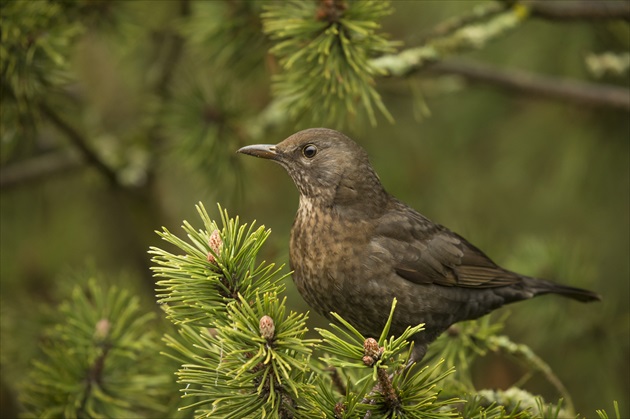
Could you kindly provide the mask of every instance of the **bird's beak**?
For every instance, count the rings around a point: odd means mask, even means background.
[[[279,156],[280,156],[276,149],[275,145],[263,144],[257,144],[240,148],[237,152],[261,158],[273,160],[278,160]]]

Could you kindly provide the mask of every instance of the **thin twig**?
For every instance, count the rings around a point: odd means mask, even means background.
[[[524,7],[515,6],[502,12],[494,14],[482,24],[478,23],[458,27],[451,33],[446,34],[430,41],[423,45],[407,49],[395,54],[386,54],[370,60],[369,64],[377,73],[384,76],[399,77],[405,76],[427,66],[432,63],[439,62],[448,56],[467,51],[483,49],[490,42],[518,28],[528,18],[528,10]]]
[[[166,55],[160,75],[157,80],[154,87],[155,92],[163,99],[168,99],[169,95],[168,87],[172,78],[177,64],[184,50],[184,45],[185,41],[183,37],[175,33],[170,36],[170,43],[169,48],[165,55]],[[180,17],[185,18],[191,14],[190,0],[180,0],[179,5],[179,13]]]
[[[167,34],[168,42],[168,48],[165,54],[165,58],[161,64],[160,72],[152,89],[161,100],[162,105],[170,99],[171,93],[169,89],[177,65],[180,61],[184,51],[185,39],[180,35],[176,33]],[[150,140],[152,148],[157,148],[163,141],[161,126],[162,122],[162,118],[155,118],[153,123],[148,128],[147,136]],[[191,7],[190,0],[180,0],[178,13],[181,18],[187,18],[191,13]],[[151,181],[156,158],[155,154],[152,154],[150,162],[147,168],[147,178]]]
[[[488,340],[497,350],[504,353],[515,357],[521,360],[537,371],[541,372],[549,383],[552,384],[563,398],[569,412],[574,412],[574,405],[569,392],[562,382],[547,363],[534,353],[530,348],[525,345],[513,343],[507,336],[490,336]]]
[[[528,0],[521,3],[530,9],[531,15],[536,17],[553,20],[588,20],[619,19],[630,20],[630,2],[617,0],[591,0],[569,1]]]
[[[519,70],[501,70],[491,66],[474,63],[468,63],[451,61],[433,64],[426,69],[431,72],[442,74],[452,74],[460,76],[471,82],[493,85],[531,95],[576,103],[593,107],[603,107],[630,110],[630,92],[627,88],[552,77],[539,75]]]
[[[75,169],[84,165],[74,153],[65,151],[57,151],[44,154],[22,161],[5,166],[0,169],[0,188],[4,189],[30,181],[42,178],[49,178],[53,175]]]
[[[436,25],[428,31],[429,32],[422,37],[419,43],[423,44],[430,40],[448,35],[463,27],[482,21],[506,10],[507,5],[499,2],[485,4],[477,7],[475,7],[470,13],[448,19]]]
[[[88,400],[92,395],[94,386],[98,387],[102,387],[102,375],[106,358],[112,346],[108,343],[102,345],[102,351],[95,361],[90,367],[85,378],[85,389],[81,403],[77,411],[83,414],[79,416],[87,416],[86,407]]]
[[[96,153],[90,146],[87,141],[76,129],[63,119],[52,109],[45,103],[41,102],[39,106],[41,113],[62,132],[82,155],[86,162],[96,168],[107,180],[111,185],[116,187],[120,186],[116,172],[103,162]]]

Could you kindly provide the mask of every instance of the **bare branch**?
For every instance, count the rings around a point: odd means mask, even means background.
[[[576,103],[587,106],[615,108],[625,110],[630,110],[630,91],[622,87],[584,82],[538,75],[518,70],[502,70],[486,65],[450,61],[434,64],[426,68],[430,72],[444,74],[452,74],[460,76],[471,82],[493,85],[531,95]]]
[[[589,20],[612,19],[621,19],[630,20],[630,2],[623,0],[586,0],[564,1],[532,0],[522,2],[523,5],[529,8],[532,16],[554,20]]]
[[[372,59],[369,64],[379,75],[399,77],[407,75],[431,63],[439,61],[450,55],[467,51],[481,49],[490,42],[515,29],[527,19],[528,13],[527,8],[515,6],[503,12],[493,13],[491,18],[482,24],[480,23],[460,27],[457,22],[447,26],[452,29],[459,28],[452,32],[431,40],[424,45],[407,49],[396,54],[388,54]]]
[[[499,13],[503,12],[507,8],[506,4],[498,2],[481,5],[476,7],[470,12],[470,13],[448,19],[431,28],[427,34],[422,37],[420,44],[423,44],[432,39],[446,36],[461,28],[484,20],[494,16]]]
[[[20,162],[8,165],[0,169],[0,189],[6,189],[27,182],[49,177],[56,174],[66,172],[84,165],[75,154],[70,152],[51,152]]]
[[[64,134],[65,134],[72,144],[82,155],[85,161],[96,168],[108,181],[113,186],[119,186],[119,184],[116,172],[104,163],[96,153],[89,145],[86,140],[77,130],[64,120],[52,109],[46,103],[40,103],[39,107],[43,115]]]
[[[183,37],[175,33],[167,34],[169,44],[160,74],[154,87],[155,92],[163,99],[168,99],[169,96],[168,87],[173,76],[175,68],[179,61],[183,52],[185,41]],[[180,0],[178,5],[179,9],[178,12],[180,17],[188,17],[191,13],[191,9],[190,0]]]

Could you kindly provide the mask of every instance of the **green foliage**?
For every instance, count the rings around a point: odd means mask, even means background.
[[[202,51],[212,51],[206,58],[212,67],[221,68],[228,68],[239,76],[251,75],[262,63],[268,46],[264,37],[260,36],[262,29],[259,16],[262,6],[262,2],[243,1],[234,2],[212,1],[194,2],[190,5],[192,9],[190,18],[181,22],[180,31],[184,37],[189,40],[191,46]],[[227,38],[231,42],[224,42]]]
[[[469,376],[470,360],[488,353],[500,351],[524,359],[533,370],[544,370],[540,360],[524,346],[515,344],[503,336],[496,336],[502,326],[487,319],[462,324],[436,343],[434,351],[447,359],[435,361],[433,367],[408,365],[412,348],[408,339],[416,333],[422,333],[423,324],[408,328],[399,336],[389,336],[389,330],[396,304],[394,299],[388,320],[378,340],[363,335],[336,313],[332,313],[335,320],[328,329],[317,329],[323,340],[306,339],[306,314],[286,313],[286,298],[279,297],[285,288],[277,281],[285,277],[272,265],[254,263],[256,256],[270,232],[232,219],[219,206],[222,222],[221,231],[202,205],[196,207],[206,230],[197,230],[187,221],[183,227],[188,237],[187,242],[165,230],[157,234],[186,254],[177,255],[152,247],[155,275],[161,278],[158,282],[160,301],[167,315],[179,329],[178,335],[166,335],[164,339],[171,350],[165,354],[181,363],[177,374],[188,406],[197,417],[247,418],[252,417],[295,417],[348,418],[367,416],[389,418],[526,418],[555,417],[567,413],[558,405],[546,405],[542,399],[516,388],[504,392],[475,389]],[[321,353],[318,360],[310,359],[313,351]],[[455,367],[463,371],[454,375]]]
[[[601,409],[603,410],[596,410],[596,412],[600,419],[608,419],[610,418],[608,414],[605,410]],[[619,408],[617,401],[614,401],[614,408],[615,414],[614,418],[619,419],[621,418]]]
[[[454,391],[458,394],[464,392],[474,392],[475,388],[472,382],[471,371],[472,365],[476,357],[484,356],[490,353],[496,353],[511,357],[525,364],[527,368],[527,374],[519,381],[521,385],[535,373],[541,373],[556,389],[563,399],[567,412],[573,412],[574,408],[571,397],[561,380],[556,376],[549,365],[532,351],[528,346],[512,342],[507,336],[499,334],[503,327],[504,318],[493,323],[491,316],[486,316],[478,320],[459,323],[453,326],[435,342],[430,346],[428,358],[437,357],[444,357],[448,366],[457,366],[457,371],[449,380],[449,391]],[[532,408],[536,403],[535,396],[529,397]],[[518,397],[507,396],[509,400],[519,400]],[[516,387],[511,393],[522,391]]]
[[[195,1],[189,3],[190,9],[189,14],[177,20],[175,27],[181,39],[185,40],[186,50],[182,57],[182,76],[175,79],[169,91],[173,96],[162,111],[165,136],[170,139],[169,148],[175,157],[184,161],[207,179],[221,179],[212,184],[212,191],[224,197],[237,195],[240,185],[238,175],[242,170],[242,161],[233,152],[244,144],[244,132],[249,122],[244,122],[265,105],[260,99],[268,97],[268,87],[260,88],[260,80],[267,77],[264,71],[264,62],[269,46],[268,40],[261,35],[262,27],[260,16],[263,2],[251,1]],[[201,71],[195,72],[187,70],[197,65]]]
[[[255,264],[256,255],[270,232],[262,226],[254,230],[254,223],[241,225],[238,219],[230,219],[227,212],[220,209],[223,227],[220,232],[201,203],[197,208],[207,231],[196,230],[185,221],[184,228],[191,243],[186,242],[165,230],[159,234],[165,240],[185,251],[186,255],[175,255],[156,248],[151,248],[156,276],[168,279],[158,281],[160,301],[171,320],[180,327],[180,337],[184,339],[184,344],[170,336],[166,337],[167,344],[177,352],[173,357],[187,361],[178,372],[180,382],[187,385],[185,397],[200,398],[190,406],[199,407],[195,413],[203,417],[215,416],[239,418],[253,416],[271,417],[275,415],[290,416],[299,408],[295,401],[314,391],[309,383],[308,362],[314,341],[304,339],[306,314],[287,313],[285,307],[286,300],[277,296],[285,288],[278,282],[284,278],[273,264]]]
[[[68,49],[83,31],[83,26],[78,22],[71,19],[72,14],[68,14],[61,3],[45,1],[3,1],[0,5],[0,36],[1,102],[2,112],[0,137],[3,150],[2,157],[7,158],[7,152],[18,146],[16,143],[24,137],[32,135],[39,104],[46,95],[56,91],[70,80]]]
[[[76,287],[72,294],[72,298],[62,304],[59,310],[58,324],[46,332],[43,342],[43,356],[35,361],[24,391],[23,403],[29,413],[38,417],[94,418],[117,417],[154,417],[167,414],[168,405],[164,402],[172,399],[172,379],[166,362],[157,353],[160,344],[157,334],[150,328],[155,318],[155,313],[142,313],[139,308],[139,300],[127,292],[114,287],[103,289],[95,279],[90,279],[84,288]]]
[[[466,59],[487,60],[510,70],[519,67],[544,73],[585,79],[581,62],[588,51],[617,51],[621,45],[605,41],[613,26],[627,48],[628,22],[564,25],[528,18],[530,5],[519,2],[394,2],[400,13],[388,22],[396,36],[416,43],[396,55],[378,24],[391,9],[387,1],[238,1],[114,2],[106,0],[0,0],[1,67],[0,156],[3,183],[14,167],[20,189],[2,192],[2,380],[2,413],[18,389],[30,415],[44,412],[76,400],[103,348],[86,346],[100,316],[81,329],[82,343],[66,332],[63,339],[51,328],[41,343],[44,353],[31,374],[22,373],[39,344],[40,319],[50,317],[30,309],[55,301],[61,287],[49,279],[68,266],[96,254],[102,267],[145,272],[146,233],[168,219],[160,208],[176,214],[198,190],[194,181],[201,178],[214,197],[234,192],[241,167],[234,152],[240,145],[279,140],[268,128],[286,132],[290,117],[339,126],[388,113],[376,91],[388,94],[387,106],[396,111],[398,144],[380,149],[378,163],[392,169],[381,173],[397,190],[413,190],[427,212],[461,229],[514,269],[590,287],[589,278],[610,278],[595,286],[608,295],[602,309],[572,322],[573,315],[593,308],[534,302],[520,307],[528,323],[515,316],[510,333],[518,335],[551,360],[558,374],[571,383],[581,407],[597,405],[602,394],[612,398],[627,394],[628,324],[626,293],[628,235],[609,233],[627,231],[627,179],[627,126],[625,113],[595,112],[571,106],[554,107],[538,99],[522,101],[518,95],[463,88],[462,79],[421,72],[412,80],[435,117],[419,126],[405,120],[410,104],[407,86],[401,79],[429,63],[472,51]],[[161,305],[178,330],[164,337],[178,366],[166,365],[167,357],[153,357],[163,346],[152,337],[135,364],[109,350],[104,371],[130,375],[106,394],[117,396],[142,379],[135,368],[150,362],[148,372],[168,375],[177,368],[185,404],[193,406],[177,413],[156,405],[105,405],[105,397],[91,391],[86,402],[114,413],[133,410],[134,416],[239,415],[259,407],[269,416],[356,418],[369,409],[363,402],[376,386],[379,368],[364,366],[359,338],[352,342],[353,358],[327,353],[347,364],[331,369],[322,351],[346,351],[347,347],[304,341],[304,318],[286,312],[280,273],[252,261],[259,249],[240,259],[241,274],[232,274],[233,254],[215,255],[221,266],[208,260],[213,227],[190,231],[192,245],[173,254],[154,248]],[[553,385],[565,411],[571,412],[571,399],[549,365],[527,347],[498,334],[501,324],[485,320],[460,325],[431,346],[433,375],[441,378],[426,395],[467,400],[453,405],[463,418],[562,417],[557,405],[516,389],[500,392],[475,390],[470,369],[477,358],[493,353],[521,363],[527,373],[512,386],[540,390],[528,378],[539,373]],[[113,170],[118,184],[112,189],[100,188],[93,171],[55,179],[51,176],[83,163],[98,168],[99,161]],[[260,204],[261,192],[249,190],[242,211],[288,213],[285,200]],[[391,374],[396,386],[418,386],[400,372],[406,350],[376,362]],[[530,257],[512,246],[515,231],[531,231],[541,243]],[[161,374],[146,390],[166,400],[179,394]],[[376,151],[393,131],[380,126],[360,138]],[[267,310],[282,338],[270,345],[259,329]],[[58,329],[69,328],[75,311],[62,308]],[[274,74],[275,101],[269,101],[267,72]],[[582,258],[564,260],[570,249],[583,245]],[[548,324],[554,337],[522,324]],[[453,191],[459,204],[432,198]],[[610,415],[619,419],[628,405],[622,402]],[[387,402],[377,390],[372,396],[386,410]],[[558,345],[585,348],[579,351],[558,351]],[[562,237],[559,245],[549,248],[553,234]],[[67,153],[78,158],[68,160],[54,158]],[[120,202],[126,192],[138,200]],[[244,230],[245,241],[259,230]],[[261,36],[262,10],[267,36]],[[77,406],[68,408],[68,416],[77,415]],[[533,168],[531,175],[523,176],[522,167]],[[426,26],[448,16],[443,25]],[[343,336],[342,329],[329,328],[336,335]],[[40,112],[42,102],[52,114]],[[149,321],[141,329],[157,328]],[[608,77],[605,82],[628,82]],[[400,161],[399,146],[407,152]]]
[[[239,127],[241,115],[247,112],[245,87],[241,83],[235,84],[233,78],[216,76],[210,79],[206,73],[178,81],[173,98],[163,110],[165,133],[168,138],[175,139],[168,145],[173,156],[184,161],[189,166],[197,169],[210,179],[222,179],[212,187],[224,194],[234,194],[239,185],[235,174],[241,171],[242,159],[237,159],[234,150],[239,148],[240,129]],[[213,5],[217,2],[194,2],[200,5]]]
[[[344,404],[351,407],[353,414],[365,415],[369,410],[378,417],[432,418],[430,417],[444,418],[454,416],[452,409],[444,408],[458,401],[456,399],[438,400],[439,391],[435,386],[453,372],[453,368],[443,371],[439,361],[434,368],[425,367],[417,372],[407,366],[411,352],[409,338],[423,329],[423,324],[408,328],[398,337],[388,336],[396,304],[394,299],[388,320],[377,342],[380,352],[373,363],[367,365],[365,360],[367,339],[351,325],[337,314],[332,314],[340,324],[330,324],[330,330],[317,329],[324,340],[321,348],[327,356],[320,358],[322,362],[339,369],[350,368],[358,368],[368,372],[351,385],[358,390],[357,395],[353,395]],[[382,388],[392,387],[393,393],[389,394]],[[376,385],[380,385],[381,391],[371,390]],[[362,400],[360,404],[352,404],[360,399]],[[369,385],[360,385],[367,381]]]
[[[479,320],[475,321],[462,322],[452,327],[434,343],[430,347],[426,358],[443,358],[449,367],[453,367],[457,366],[457,371],[451,378],[452,384],[460,387],[459,391],[473,391],[474,387],[470,373],[472,365],[476,357],[486,355],[491,348],[488,341],[490,337],[495,335],[500,332],[503,326],[501,321],[493,322],[490,316],[486,316]]]
[[[165,229],[157,234],[186,253],[182,255],[177,255],[153,246],[149,253],[154,255],[153,262],[157,265],[152,268],[156,277],[165,279],[158,281],[158,297],[171,320],[177,324],[191,324],[203,327],[213,324],[214,319],[224,314],[228,303],[241,296],[247,301],[254,299],[258,294],[277,293],[284,288],[279,282],[284,278],[278,274],[284,267],[275,268],[274,264],[261,263],[255,267],[255,256],[270,233],[264,226],[254,229],[255,222],[249,226],[240,224],[239,219],[229,219],[227,212],[221,210],[223,227],[220,233],[221,245],[213,250],[209,242],[212,232],[218,231],[218,227],[209,217],[203,205],[199,204],[197,209],[204,222],[205,230],[196,230],[185,221],[183,227],[191,243],[186,242]],[[214,257],[214,263],[209,262],[209,253]]]
[[[388,1],[374,0],[352,0],[310,1],[292,0],[284,2],[273,2],[267,5],[262,17],[264,32],[276,43],[270,51],[279,58],[279,63],[284,71],[274,78],[274,93],[294,119],[304,119],[321,124],[333,124],[340,127],[359,114],[367,115],[372,125],[376,125],[375,107],[389,120],[393,120],[374,87],[374,78],[378,73],[369,64],[369,58],[379,54],[393,51],[393,44],[377,32],[379,28],[378,20],[392,12]]]
[[[328,357],[324,358],[330,365],[341,368],[352,367],[365,367],[362,359],[364,355],[364,342],[368,339],[349,323],[336,313],[331,313],[340,324],[330,323],[331,331],[324,329],[317,329],[323,339],[323,349],[325,353],[342,356],[340,358]],[[408,353],[401,353],[410,346],[408,340],[412,335],[424,329],[422,324],[407,328],[403,334],[398,337],[388,336],[397,300],[394,299],[388,321],[385,326],[378,341],[378,345],[383,348],[383,352],[379,355],[379,359],[373,364],[373,379],[377,378],[377,369],[384,360],[388,360],[394,370],[405,366],[408,359]]]
[[[92,278],[85,288],[75,288],[71,300],[61,305],[59,316],[62,321],[47,333],[43,359],[36,361],[22,397],[29,413],[42,417],[149,417],[160,416],[210,418],[425,418],[534,419],[572,416],[571,407],[562,409],[562,399],[555,405],[516,387],[504,391],[475,389],[468,375],[471,358],[499,351],[524,360],[531,371],[542,371],[548,378],[555,377],[547,365],[525,347],[496,334],[502,327],[487,320],[464,323],[436,343],[435,348],[444,358],[421,367],[409,362],[413,347],[409,340],[415,333],[422,333],[423,325],[408,328],[399,336],[389,335],[396,304],[393,300],[388,320],[378,339],[364,336],[338,314],[332,313],[335,320],[327,329],[317,329],[322,339],[307,339],[306,313],[287,312],[281,269],[265,262],[256,263],[256,257],[271,231],[232,218],[220,207],[221,229],[210,218],[202,203],[196,207],[205,228],[197,229],[185,221],[183,227],[188,240],[183,240],[165,229],[157,234],[184,254],[175,254],[152,246],[154,276],[158,277],[158,297],[161,307],[178,331],[164,335],[162,346],[149,326],[154,314],[140,314],[138,300],[115,287],[105,290]],[[177,403],[170,372],[172,359],[180,366],[176,373],[183,400]],[[606,411],[597,411],[602,419],[607,419]],[[155,358],[164,346],[163,357]],[[319,353],[318,359],[311,358],[314,351]],[[464,370],[455,375],[455,367]],[[171,409],[183,405],[177,413]]]

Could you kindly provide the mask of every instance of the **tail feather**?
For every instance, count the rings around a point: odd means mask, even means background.
[[[534,291],[535,295],[556,294],[582,302],[586,302],[601,301],[601,297],[599,294],[589,290],[558,284],[550,281],[536,278],[524,277],[524,281],[530,283],[531,287]]]

